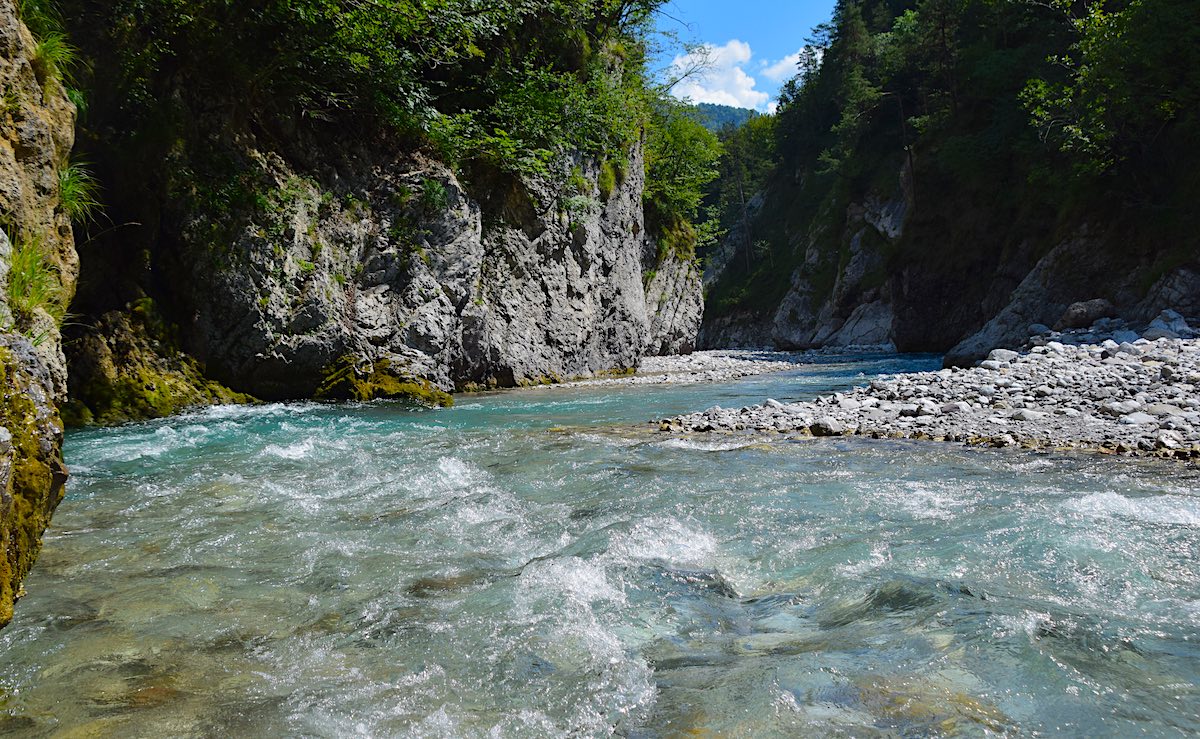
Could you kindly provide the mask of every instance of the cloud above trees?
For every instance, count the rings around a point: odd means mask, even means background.
[[[688,99],[695,103],[710,103],[757,110],[765,112],[773,108],[772,95],[758,87],[760,77],[769,82],[778,83],[794,76],[801,52],[776,60],[756,60],[749,44],[734,38],[723,45],[704,44],[674,58],[671,65],[672,75],[684,78],[672,88],[672,94],[679,99]]]

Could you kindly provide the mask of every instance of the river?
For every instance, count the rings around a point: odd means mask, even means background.
[[[400,404],[340,405],[300,404],[211,409],[162,421],[69,433],[65,450],[74,475],[12,625],[0,633],[0,733],[138,736],[769,736],[1195,735],[1200,725],[1200,475],[1182,466],[916,442],[847,439],[765,443],[748,437],[671,438],[645,421],[713,406],[806,399],[886,373],[935,367],[931,357],[852,357],[718,385],[538,389],[462,397],[453,409],[416,409]]]

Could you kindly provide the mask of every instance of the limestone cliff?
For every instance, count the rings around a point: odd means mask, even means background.
[[[638,146],[612,188],[598,186],[600,163],[582,158],[564,161],[560,172],[535,183],[478,170],[459,175],[436,161],[389,142],[316,137],[298,131],[285,141],[248,132],[230,138],[221,155],[234,161],[230,198],[216,198],[212,186],[192,178],[194,153],[177,150],[155,179],[141,186],[130,220],[158,228],[133,227],[88,270],[96,281],[81,305],[114,326],[136,306],[152,303],[165,318],[171,340],[156,342],[158,355],[187,352],[207,378],[262,399],[389,395],[383,374],[406,393],[437,401],[446,391],[531,384],[635,368],[643,355],[692,350],[700,322],[702,294],[698,270],[690,259],[657,256],[657,247],[647,238],[642,204],[643,164]],[[103,343],[82,338],[74,346],[75,395],[82,419],[103,417],[96,407],[119,395],[114,378],[133,374],[130,364],[162,366],[158,360],[97,354]],[[191,399],[220,401],[227,396],[199,391]],[[106,334],[96,323],[79,333],[97,337]],[[173,371],[154,387],[173,384],[183,376]],[[145,415],[157,415],[152,403],[141,403]],[[95,372],[115,360],[114,371]]]
[[[872,194],[864,203],[847,206],[843,225],[837,230],[826,225],[830,219],[817,219],[808,231],[794,235],[796,252],[802,255],[778,304],[769,304],[764,312],[740,309],[714,317],[704,325],[700,342],[707,347],[734,346],[772,346],[790,349],[866,346],[895,349],[896,321],[893,286],[888,279],[888,269],[904,231],[905,217],[911,204],[899,189],[888,197]],[[708,280],[715,282],[724,271],[716,266],[734,259],[741,231],[734,231],[728,238],[735,245],[725,245],[718,251],[724,258],[710,266]],[[760,216],[773,202],[759,197],[755,213]]]
[[[742,295],[730,308],[711,310],[700,333],[702,347],[747,346],[799,348],[868,346],[896,350],[946,353],[947,364],[969,364],[999,347],[1020,347],[1031,337],[1033,325],[1056,326],[1069,305],[1096,299],[1108,306],[1104,314],[1143,326],[1165,309],[1200,317],[1200,252],[1186,243],[1159,243],[1138,216],[1124,219],[1095,213],[1064,218],[1057,224],[1038,213],[1019,213],[955,199],[916,203],[904,168],[892,188],[876,186],[843,207],[835,200],[787,231],[788,249],[776,249],[770,258],[795,253],[786,287],[758,304]],[[757,220],[786,222],[788,185],[776,183],[762,197]],[[718,284],[736,255],[740,233],[733,231],[706,279]]]
[[[201,243],[208,216],[199,212],[185,223],[180,271],[194,277],[181,302],[192,323],[184,327],[185,347],[206,363],[214,378],[264,398],[312,397],[329,369],[346,356],[363,365],[386,360],[393,371],[447,391],[475,386],[510,386],[634,367],[648,343],[651,320],[642,286],[641,167],[636,157],[627,177],[607,197],[598,191],[590,162],[577,162],[588,191],[567,194],[547,186],[511,184],[479,203],[452,172],[434,162],[402,158],[351,163],[336,187],[279,156],[255,150],[250,155],[271,183],[264,206],[255,210],[217,260]]]
[[[58,322],[74,289],[78,268],[71,226],[60,199],[60,178],[73,144],[75,110],[41,55],[41,49],[20,19],[13,0],[0,0],[0,87],[4,96],[0,117],[0,257],[0,433],[0,627],[10,621],[25,578],[40,549],[42,535],[63,493],[66,471],[61,458],[62,427],[55,404],[66,394],[66,374]]]

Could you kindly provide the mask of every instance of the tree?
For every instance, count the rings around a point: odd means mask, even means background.
[[[1093,174],[1108,171],[1127,161],[1138,160],[1142,163],[1175,134],[1195,130],[1200,118],[1200,4],[1192,0],[1094,0],[1085,4],[1081,15],[1071,15],[1074,6],[1065,0],[1054,0],[1076,37],[1068,52],[1052,59],[1067,72],[1065,78],[1038,77],[1028,84],[1022,97],[1044,139],[1052,142],[1074,157],[1079,169]],[[1173,145],[1187,146],[1188,136]]]

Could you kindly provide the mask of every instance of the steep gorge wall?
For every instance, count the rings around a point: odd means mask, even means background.
[[[12,619],[14,602],[23,594],[22,585],[41,548],[41,538],[62,495],[67,473],[61,457],[62,425],[55,405],[66,397],[66,369],[56,313],[67,304],[74,289],[78,267],[70,221],[60,202],[60,175],[73,147],[75,110],[39,55],[36,42],[19,18],[13,0],[0,0],[0,85],[4,104],[0,116],[0,261],[0,419],[0,628]],[[27,286],[33,281],[40,286],[36,291]]]
[[[437,402],[454,390],[534,384],[635,368],[645,354],[692,350],[703,305],[698,271],[689,259],[663,258],[646,234],[642,204],[643,170],[640,148],[635,148],[623,175],[608,192],[599,187],[599,163],[582,158],[563,163],[573,189],[477,172],[469,185],[444,165],[385,142],[299,136],[284,142],[247,134],[224,154],[236,162],[235,186],[243,192],[229,205],[180,175],[191,170],[184,161],[168,162],[163,178],[137,197],[143,208],[129,219],[157,228],[135,227],[122,236],[126,244],[104,249],[86,304],[101,317],[76,343],[72,358],[75,409],[83,420],[112,420],[139,415],[113,400],[134,368],[160,367],[181,349],[197,360],[201,373],[235,390],[265,399],[324,397],[364,399],[381,395],[412,395]],[[142,259],[136,283],[113,292],[103,272]],[[178,405],[229,399],[219,390],[178,394]],[[160,372],[150,385],[179,387],[183,366]],[[123,352],[100,323],[133,328]],[[160,358],[126,350],[135,342]]]
[[[787,251],[796,254],[786,289],[764,304],[749,306],[747,300],[727,310],[709,310],[700,334],[702,347],[769,346],[787,349],[868,346],[904,351],[945,353],[947,364],[967,364],[983,357],[993,348],[1022,346],[1036,324],[1055,327],[1070,304],[1099,298],[1111,304],[1110,314],[1135,324],[1146,324],[1164,310],[1173,309],[1191,317],[1200,316],[1200,248],[1184,239],[1158,238],[1141,213],[1106,215],[1092,211],[1057,220],[1021,197],[988,199],[987,193],[959,192],[945,198],[914,198],[907,169],[889,176],[884,162],[873,179],[894,185],[869,189],[849,201],[834,202],[787,232]],[[773,182],[764,197],[757,223],[787,222],[788,198],[795,195],[786,183]],[[733,232],[724,248],[725,262],[737,258],[740,234]],[[723,269],[710,269],[707,282],[716,284],[724,275]]]

